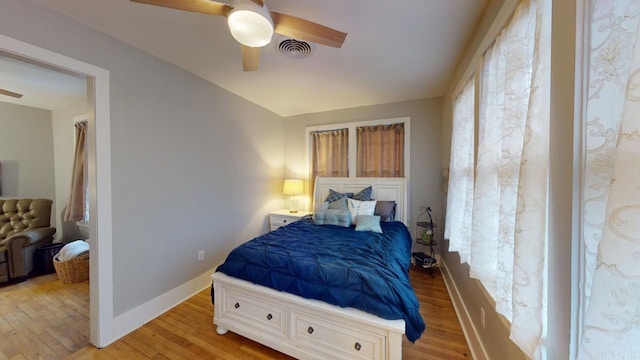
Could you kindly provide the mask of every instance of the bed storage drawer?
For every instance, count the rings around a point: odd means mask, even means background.
[[[385,320],[355,309],[337,307],[316,300],[304,299],[297,296],[257,285],[216,272],[212,276],[214,283],[214,322],[217,326],[216,333],[223,335],[229,330],[299,359],[311,360],[340,359],[375,359],[402,360],[402,341],[405,325],[404,320]]]
[[[282,339],[286,338],[287,311],[286,307],[271,302],[267,299],[255,295],[229,289],[225,287],[221,287],[222,296],[221,313],[221,318],[235,322],[246,328],[247,331],[255,332],[261,334],[268,334]]]
[[[326,358],[339,359],[384,359],[387,354],[385,348],[387,340],[385,334],[372,332],[372,329],[360,329],[346,324],[338,320],[330,320],[293,309],[290,314],[292,327],[291,332],[291,341],[299,349],[316,353],[325,354]]]

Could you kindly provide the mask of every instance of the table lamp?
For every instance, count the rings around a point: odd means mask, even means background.
[[[298,203],[297,195],[302,194],[303,192],[303,181],[294,179],[284,179],[283,194],[286,195],[290,195],[289,201],[290,201],[289,213],[298,213]]]

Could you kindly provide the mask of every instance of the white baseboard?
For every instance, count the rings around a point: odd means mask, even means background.
[[[473,359],[478,360],[488,360],[489,358],[487,354],[478,332],[472,321],[468,311],[461,297],[458,289],[449,272],[445,262],[439,262],[442,275],[448,292],[452,301],[454,309],[457,315],[459,320]]]
[[[212,269],[191,280],[157,297],[146,303],[115,317],[113,323],[110,339],[104,346],[106,346],[133,331],[148,322],[152,320],[206,288],[211,286],[211,274],[215,271]]]

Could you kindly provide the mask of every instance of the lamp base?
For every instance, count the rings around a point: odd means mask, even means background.
[[[291,195],[289,201],[289,212],[292,213],[297,213],[298,211],[298,201],[296,196],[295,195]]]

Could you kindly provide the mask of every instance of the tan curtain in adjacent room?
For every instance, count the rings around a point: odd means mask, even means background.
[[[356,177],[404,177],[404,123],[396,123],[398,124],[357,127],[357,154]]]
[[[75,150],[71,185],[70,198],[64,216],[64,221],[77,221],[84,220],[85,208],[85,199],[84,194],[87,181],[88,181],[85,164],[85,144],[87,123],[83,121],[75,124]]]
[[[315,131],[311,133],[312,141],[311,177],[312,185],[314,185],[316,177],[348,177],[348,129],[337,129],[339,130],[319,131]]]

